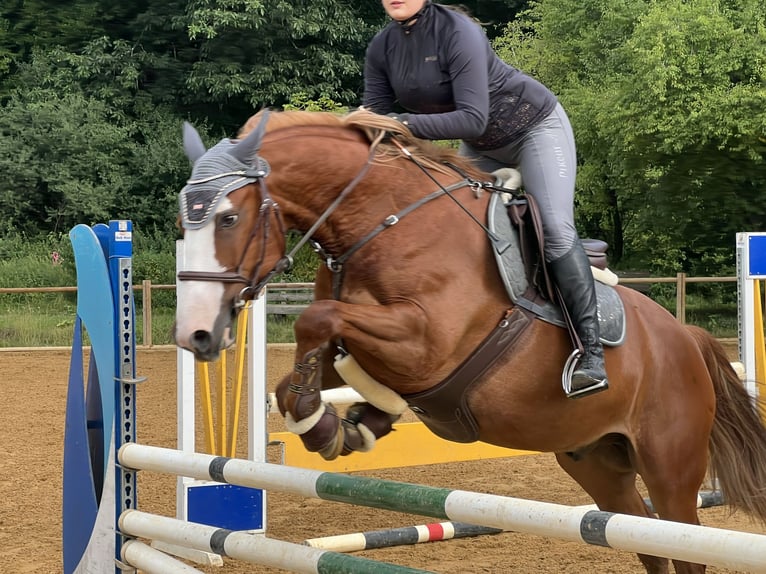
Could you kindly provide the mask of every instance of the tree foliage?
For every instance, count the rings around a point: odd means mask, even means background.
[[[185,118],[194,122],[209,141],[234,134],[251,113],[264,106],[338,110],[357,105],[361,91],[363,54],[368,41],[386,19],[378,0],[351,3],[342,0],[144,0],[118,4],[105,0],[75,0],[56,4],[39,0],[11,0],[0,8],[0,164],[6,177],[0,185],[0,233],[11,231],[30,233],[65,231],[74,224],[127,216],[140,227],[170,233],[175,221],[177,192],[188,173],[188,166],[180,147],[180,125]],[[518,0],[486,0],[467,4],[479,14],[498,14]]]
[[[46,233],[66,230],[74,224],[128,216],[141,228],[172,236],[178,191],[190,169],[180,147],[181,121],[191,120],[209,142],[233,134],[260,107],[341,110],[358,105],[362,88],[362,63],[367,42],[387,20],[379,0],[141,0],[119,4],[104,0],[76,0],[54,3],[37,0],[10,0],[0,7],[0,117],[0,232]],[[579,163],[577,213],[582,234],[609,240],[614,262],[659,272],[728,273],[732,268],[734,232],[763,226],[766,141],[766,5],[760,0],[543,0],[448,0],[463,7],[486,27],[505,60],[539,78],[557,93],[571,117],[577,141]]]
[[[240,121],[261,107],[285,105],[297,90],[314,99],[325,98],[341,102],[352,102],[357,99],[362,83],[362,61],[360,57],[377,26],[361,18],[353,4],[340,0],[320,2],[309,0],[195,0],[189,4],[186,23],[191,39],[200,44],[200,57],[194,64],[186,83],[199,100],[226,104]]]
[[[139,218],[146,224],[172,228],[178,182],[189,167],[178,145],[180,127],[176,116],[166,109],[151,105],[137,92],[135,78],[139,65],[124,57],[122,41],[112,44],[95,41],[78,56],[58,50],[35,52],[30,62],[20,65],[17,77],[19,87],[11,92],[0,116],[0,168],[6,176],[0,183],[0,211],[5,229],[11,228],[29,233],[42,230],[63,231],[80,222],[94,223],[112,218]]]
[[[766,131],[766,6],[758,0],[667,0],[661,3],[642,0],[563,0],[536,2],[521,22],[511,24],[499,45],[504,56],[531,70],[558,93],[573,120],[581,165],[577,209],[583,229],[608,239],[628,264],[639,264],[663,271],[689,271],[702,274],[732,271],[735,233],[762,226],[765,204],[762,193],[766,180],[764,135]]]

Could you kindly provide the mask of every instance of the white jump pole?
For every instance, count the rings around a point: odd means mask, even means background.
[[[172,557],[138,540],[132,539],[123,543],[121,551],[121,555],[123,562],[141,570],[145,574],[204,574],[203,572]]]
[[[368,559],[321,550],[302,545],[209,526],[146,513],[129,509],[120,516],[119,523],[121,531],[127,534],[161,541],[167,544],[189,546],[199,551],[220,554],[248,562],[305,574],[353,572],[357,574],[429,574],[425,571]]]
[[[478,493],[360,477],[198,454],[189,454],[173,450],[127,443],[119,451],[119,463],[129,468],[184,475],[345,503],[410,513],[566,540],[610,547],[615,549],[738,570],[766,574],[766,536],[687,524]]]
[[[331,403],[335,405],[345,405],[357,402],[365,402],[366,400],[353,388],[344,386],[339,388],[324,390],[321,391],[322,402]],[[269,414],[278,414],[279,412],[275,393],[268,393],[269,410]]]

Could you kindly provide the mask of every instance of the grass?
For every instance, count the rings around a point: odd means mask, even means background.
[[[76,292],[62,293],[0,294],[0,347],[27,347],[70,346],[76,312]],[[11,234],[0,238],[0,287],[42,287],[76,285],[73,251],[66,235],[30,239],[21,235]],[[738,329],[736,283],[690,283],[686,285],[686,322],[704,327],[718,337],[736,337]],[[142,237],[138,231],[136,235],[138,249],[134,258],[133,280],[136,285],[143,279],[151,280],[156,285],[172,284],[175,273],[175,261],[166,238]],[[172,344],[172,330],[176,302],[173,290],[158,290],[152,292],[152,345]],[[272,343],[294,343],[293,328],[295,317],[270,315],[267,321],[267,342]],[[282,281],[311,282],[316,264],[316,256],[307,244],[299,251],[293,271],[283,277]],[[673,313],[676,303],[676,286],[669,284],[644,285],[641,290]],[[144,345],[141,290],[135,292],[136,318],[136,342]],[[54,252],[61,256],[60,263],[54,263],[51,258]],[[290,237],[290,245],[294,245],[298,237]]]
[[[49,311],[45,313],[36,312],[31,309],[18,309],[14,311],[6,311],[2,313],[0,323],[0,347],[39,347],[71,345],[75,315],[74,310],[70,312],[62,311]]]
[[[76,305],[65,300],[61,295],[36,294],[23,296],[28,300],[11,303],[0,299],[0,347],[40,347],[71,346],[76,312]],[[171,335],[175,316],[175,309],[154,306],[152,316],[152,345],[163,345],[174,344]],[[295,316],[273,316],[267,317],[267,343],[294,343],[293,327]],[[139,345],[144,344],[142,313],[142,309],[137,307],[135,320],[136,340]],[[85,345],[89,344],[87,332],[83,332]]]
[[[0,347],[42,347],[71,346],[76,307],[71,294],[42,294],[18,295],[0,295]],[[737,306],[695,297],[687,301],[687,323],[698,325],[706,328],[718,338],[736,337],[738,330]],[[152,320],[152,345],[173,344],[171,335],[174,319],[175,309],[169,307],[154,305]],[[267,343],[294,343],[293,327],[296,316],[269,315],[267,321]],[[144,344],[141,302],[137,302],[135,326],[137,344]],[[83,341],[88,344],[86,332]]]
[[[71,345],[76,309],[76,292],[57,293],[0,294],[0,347],[42,347]],[[718,338],[737,337],[738,323],[736,299],[736,285],[732,283],[719,288],[714,292],[703,284],[687,285],[686,322],[704,327]],[[168,290],[159,290],[152,295],[152,345],[173,345],[171,333],[175,317],[175,292]],[[269,315],[267,321],[267,343],[294,343],[293,325],[297,316]],[[676,309],[675,288],[664,285],[646,293],[672,313]],[[140,345],[146,344],[143,333],[142,304],[141,291],[136,291],[136,342]],[[83,336],[87,345],[87,332]]]
[[[152,339],[153,345],[159,345],[174,344],[171,336],[175,315],[175,309],[154,309],[152,320]],[[296,317],[272,315],[267,317],[267,343],[294,343],[293,327]],[[139,344],[144,344],[143,331],[143,325],[140,308],[137,312],[136,327],[136,339]]]

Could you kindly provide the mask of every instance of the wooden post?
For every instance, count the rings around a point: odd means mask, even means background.
[[[142,314],[143,322],[143,344],[148,347],[153,347],[152,332],[152,305],[151,284],[151,280],[142,280],[142,294],[143,310]]]
[[[677,290],[676,299],[676,318],[682,323],[686,323],[685,311],[686,309],[686,274],[682,272],[677,274],[676,279]]]

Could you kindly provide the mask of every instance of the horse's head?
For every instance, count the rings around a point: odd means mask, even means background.
[[[271,198],[263,181],[269,173],[269,164],[258,155],[267,119],[265,113],[262,122],[241,141],[225,139],[207,151],[196,129],[187,123],[184,127],[184,148],[193,166],[192,175],[180,194],[180,218],[184,235],[184,255],[177,277],[177,310],[174,336],[178,345],[193,352],[199,360],[212,360],[233,341],[230,335],[233,319],[246,300],[256,298],[268,279],[288,266],[284,256],[284,228],[278,206]]]
[[[184,148],[193,165],[192,175],[180,195],[180,215],[183,228],[185,257],[179,266],[177,316],[175,331],[176,343],[205,361],[215,357],[229,342],[232,322],[245,300],[256,297],[272,276],[289,268],[290,256],[285,254],[285,227],[296,230],[304,236],[291,253],[309,240],[321,246],[321,253],[332,270],[344,269],[344,280],[348,286],[349,258],[365,248],[366,255],[387,253],[391,246],[372,241],[379,231],[370,234],[371,229],[387,229],[397,212],[420,203],[430,186],[454,184],[459,178],[451,164],[466,174],[477,170],[453,151],[416,140],[407,128],[393,119],[366,111],[358,111],[342,116],[325,112],[290,111],[271,114],[268,135],[265,139],[267,112],[259,112],[244,125],[238,140],[225,139],[207,151],[195,129],[187,124],[184,130]],[[397,240],[415,250],[413,239],[398,226]],[[363,262],[356,272],[368,275],[378,270]],[[442,219],[452,218],[453,210],[440,210]],[[396,142],[383,140],[384,135],[396,134]],[[386,222],[384,227],[375,227],[375,222]],[[352,267],[360,260],[356,254]],[[280,208],[272,198],[279,198]]]

